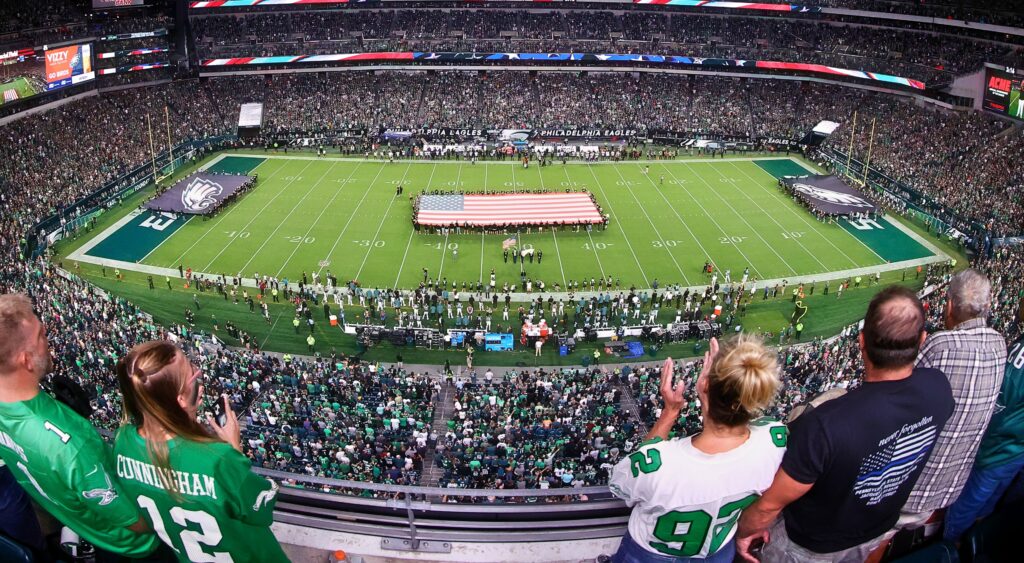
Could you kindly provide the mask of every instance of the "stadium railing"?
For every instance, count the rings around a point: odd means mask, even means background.
[[[317,529],[383,537],[385,546],[390,541],[416,549],[418,542],[532,542],[617,537],[624,534],[630,511],[624,502],[614,497],[606,486],[541,490],[515,489],[470,489],[388,485],[333,479],[255,468],[255,472],[282,483],[275,511],[276,522]],[[325,493],[325,489],[345,490],[347,494]],[[459,502],[448,502],[449,497],[458,497]]]

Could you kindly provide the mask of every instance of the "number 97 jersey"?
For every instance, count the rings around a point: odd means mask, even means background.
[[[749,440],[733,450],[717,454],[707,454],[693,447],[690,437],[663,441],[657,438],[645,443],[635,452],[618,463],[613,469],[609,485],[612,492],[633,508],[628,525],[629,534],[635,542],[650,552],[673,557],[708,557],[732,540],[741,511],[754,502],[762,492],[770,486],[785,451],[787,430],[783,424],[767,419],[751,423]]]

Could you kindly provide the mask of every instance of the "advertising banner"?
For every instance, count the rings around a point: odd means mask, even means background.
[[[47,90],[51,90],[93,79],[95,74],[92,68],[91,44],[82,44],[50,49],[45,49],[45,80],[47,84]]]
[[[214,67],[244,65],[273,65],[315,63],[359,63],[411,61],[427,63],[440,63],[457,62],[471,64],[502,62],[534,64],[556,63],[599,64],[623,63],[650,66],[697,66],[717,69],[721,68],[752,69],[790,71],[809,74],[853,78],[924,90],[927,86],[922,81],[885,74],[810,63],[711,58],[671,55],[602,53],[566,53],[562,52],[540,53],[507,52],[495,53],[457,52],[365,52],[332,54],[206,59],[201,64],[205,67]]]
[[[865,198],[861,192],[843,182],[839,177],[832,175],[809,175],[796,177],[792,176],[785,176],[780,180],[790,192],[814,209],[830,215],[847,215],[855,213],[863,213],[876,211],[877,207]]]
[[[179,181],[164,192],[146,203],[144,207],[152,210],[165,212],[191,214],[208,214],[215,210],[226,200],[255,178],[250,176],[240,175],[213,174],[198,172]]]

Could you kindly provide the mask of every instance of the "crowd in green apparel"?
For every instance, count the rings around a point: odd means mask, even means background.
[[[595,485],[607,483],[609,469],[638,443],[637,427],[630,414],[620,408],[620,392],[607,372],[597,369],[567,369],[551,371],[542,368],[530,371],[508,371],[502,381],[494,381],[489,374],[481,381],[456,382],[455,413],[437,447],[435,462],[443,471],[438,485],[451,488],[542,489]]]
[[[243,440],[256,466],[316,476],[387,484],[418,485],[423,466],[423,459],[430,444],[430,427],[434,412],[434,398],[438,384],[424,375],[410,373],[396,367],[384,368],[356,361],[336,362],[327,358],[308,362],[288,361],[289,368],[275,377],[274,388],[253,406],[250,423],[244,431]]]
[[[1021,274],[1024,270],[1024,248],[1020,247],[1003,246],[994,250],[991,258],[972,260],[972,266],[983,272],[989,279],[992,285],[992,301],[988,322],[991,327],[1005,336],[1008,342],[1013,342],[1019,337],[1024,327],[1014,321],[1020,304],[1024,298],[1024,278]],[[944,285],[926,301],[930,324],[940,326],[942,322],[943,309],[940,305],[944,302],[946,289]]]

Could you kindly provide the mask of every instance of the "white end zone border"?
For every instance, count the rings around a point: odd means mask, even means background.
[[[805,276],[795,276],[757,281],[755,287],[759,289],[780,284],[785,280],[790,285],[823,282],[827,280],[837,280],[882,273],[949,261],[951,257],[898,220],[892,220],[888,216],[881,218],[888,224],[900,230],[932,252],[933,256],[916,259]],[[90,250],[140,214],[142,210],[136,210],[129,213],[89,241],[68,255],[67,259],[92,264],[180,280],[178,269],[153,266],[132,262],[94,257],[87,254]],[[221,154],[202,167],[203,171],[228,156],[236,156],[265,159],[278,158],[301,160],[314,160],[367,161],[367,159],[349,159],[322,157],[310,157]],[[525,302],[539,297],[546,298],[567,299],[568,292],[511,293],[512,301]],[[256,279],[242,277],[242,286],[257,287]],[[590,298],[602,292],[573,292],[576,297]],[[193,275],[216,279],[219,274],[194,271]],[[706,284],[682,288],[694,291],[704,291]],[[775,160],[790,159],[811,171],[804,163],[789,157],[774,157]],[[434,160],[405,160],[405,162],[436,164]],[[720,162],[724,159],[707,159],[706,162]],[[700,162],[703,160],[688,160],[685,162]],[[379,162],[373,158],[368,162]],[[749,159],[735,159],[749,161],[754,159]],[[652,291],[648,288],[640,291]],[[667,161],[650,161],[663,163]]]

